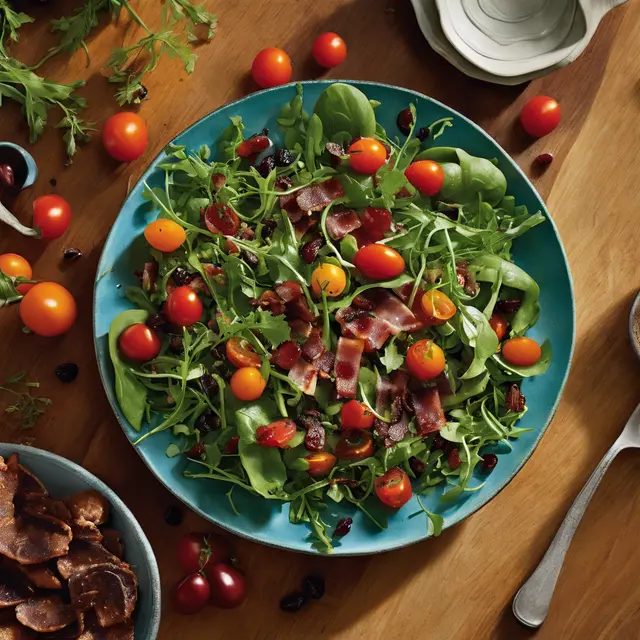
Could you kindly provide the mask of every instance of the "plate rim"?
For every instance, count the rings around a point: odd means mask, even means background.
[[[464,516],[452,515],[446,522],[443,531],[456,525],[485,507],[507,487],[532,456],[555,416],[564,392],[573,360],[576,338],[576,313],[574,283],[566,251],[557,227],[544,201],[533,184],[510,154],[485,130],[462,113],[435,99],[412,89],[374,81],[347,79],[325,79],[294,82],[254,92],[218,106],[175,135],[150,162],[145,171],[131,188],[118,213],[104,242],[94,280],[92,312],[92,327],[94,350],[101,383],[111,409],[126,438],[155,478],[174,496],[189,508],[209,522],[239,537],[271,547],[301,553],[326,557],[347,557],[372,555],[395,550],[417,544],[433,537],[428,535],[408,541],[403,541],[379,549],[344,551],[336,548],[332,554],[323,553],[313,548],[292,548],[281,542],[256,537],[238,528],[217,521],[197,505],[186,499],[151,465],[141,448],[134,446],[126,431],[127,426],[113,406],[108,394],[105,368],[99,356],[96,320],[97,314],[97,287],[105,270],[105,250],[119,218],[137,186],[152,174],[168,146],[178,138],[186,134],[223,109],[236,106],[249,98],[281,90],[288,87],[315,85],[329,85],[337,83],[381,87],[410,94],[446,109],[487,138],[501,151],[539,199],[544,213],[557,239],[567,274],[570,296],[571,326],[571,342],[566,369],[547,420],[539,429],[537,436],[530,449],[513,471],[486,500]]]

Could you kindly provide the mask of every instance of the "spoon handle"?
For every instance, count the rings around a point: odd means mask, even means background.
[[[518,620],[529,627],[536,628],[543,623],[547,615],[553,594],[566,554],[575,532],[596,490],[610,465],[619,452],[626,447],[620,437],[606,453],[574,501],[539,565],[517,593],[513,601],[513,613]]]
[[[0,202],[0,221],[6,223],[20,233],[26,236],[36,237],[40,235],[39,231],[25,226]]]

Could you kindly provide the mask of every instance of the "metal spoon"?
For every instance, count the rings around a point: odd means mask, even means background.
[[[575,532],[595,492],[609,467],[619,452],[627,448],[640,448],[640,405],[638,405],[627,422],[624,429],[600,462],[573,503],[538,567],[520,589],[513,600],[512,610],[518,620],[529,627],[536,628],[542,625],[548,613],[553,594],[566,554]],[[640,359],[640,293],[632,305],[629,321],[629,331],[632,344]]]

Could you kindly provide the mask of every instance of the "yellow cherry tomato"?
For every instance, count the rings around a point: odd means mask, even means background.
[[[230,380],[230,385],[232,393],[239,399],[245,401],[252,401],[258,399],[263,393],[266,386],[266,382],[257,368],[253,367],[244,367],[235,371]]]
[[[344,270],[338,266],[330,263],[323,263],[315,269],[312,275],[311,282],[312,290],[315,296],[320,297],[323,290],[328,297],[335,297],[340,295],[346,287],[347,282]]]
[[[159,219],[148,224],[144,231],[145,238],[153,248],[163,252],[172,252],[179,248],[186,240],[186,234],[182,226],[172,220],[164,219]]]

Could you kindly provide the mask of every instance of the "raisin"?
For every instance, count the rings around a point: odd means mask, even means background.
[[[74,381],[77,377],[79,372],[79,368],[77,364],[70,362],[59,365],[55,368],[55,374],[61,382],[66,383],[70,383]]]
[[[350,532],[353,521],[352,518],[347,517],[339,520],[336,527],[334,531],[334,536],[345,536]]]
[[[281,599],[280,604],[281,610],[288,612],[296,612],[300,610],[303,606],[307,604],[307,599],[304,594],[300,592],[296,592],[287,595]]]
[[[178,526],[182,523],[183,517],[183,511],[179,506],[175,505],[170,505],[165,511],[164,515],[164,519],[167,524],[171,526]]]
[[[325,243],[325,239],[322,237],[316,237],[311,240],[302,246],[300,250],[300,254],[305,263],[312,264],[316,260],[318,253]]]
[[[68,248],[63,250],[63,260],[68,262],[77,260],[83,256],[82,250],[75,248]]]
[[[275,161],[273,155],[269,155],[264,158],[259,164],[256,168],[258,172],[263,178],[267,178],[271,172],[275,167]]]

